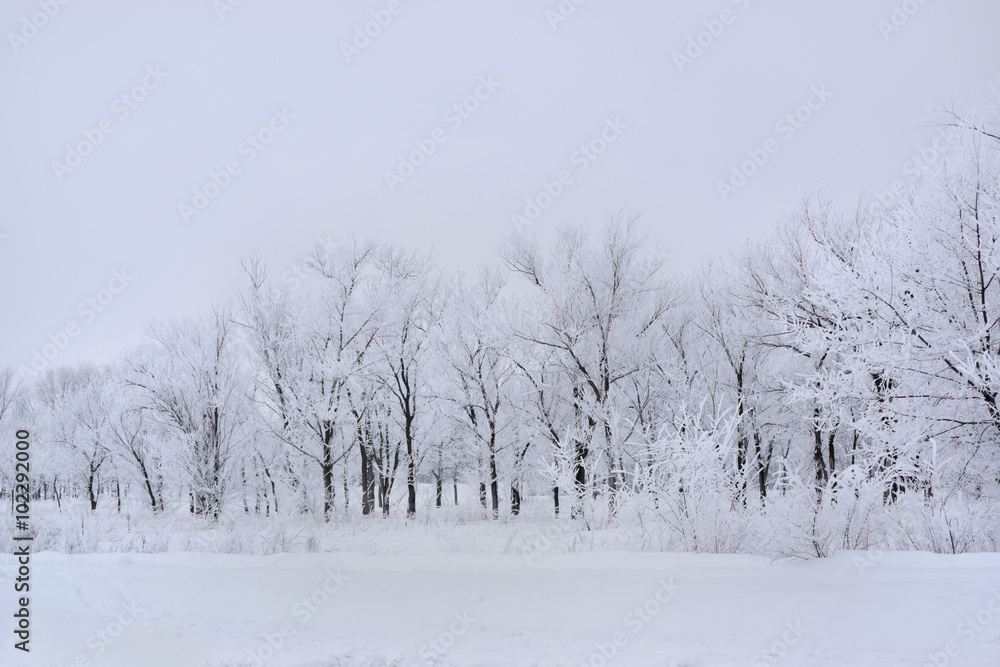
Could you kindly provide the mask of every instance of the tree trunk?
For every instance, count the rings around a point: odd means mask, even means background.
[[[270,474],[267,466],[263,466],[264,472],[267,477],[271,487],[272,492],[271,495],[273,502],[275,514],[277,514],[279,510],[277,497],[276,492],[276,485],[274,480]],[[265,493],[266,495],[266,488]]]
[[[491,441],[491,448],[489,460],[490,480],[490,488],[492,512],[494,520],[499,518],[499,507],[498,484],[496,462],[495,452],[493,450],[493,444]]]
[[[612,436],[610,426],[605,420],[604,425],[605,444],[608,450],[608,504],[609,516],[613,517],[616,513],[617,507],[617,498],[619,490],[619,474],[620,466],[616,465],[616,457],[612,445]]]
[[[379,503],[382,510],[383,517],[388,517],[390,513],[387,484],[384,477],[380,475]]]
[[[763,459],[763,455],[761,445],[761,437],[759,431],[754,431],[754,438],[755,458],[757,462],[757,467],[759,491],[760,499],[763,504],[766,500],[767,481],[770,459],[766,463]]]
[[[157,501],[150,478],[147,472],[145,464],[140,462],[140,471],[143,477],[143,481],[154,513],[158,510]]]
[[[814,408],[813,421],[814,449],[815,481],[816,479],[817,494],[821,494],[822,490],[825,486],[828,479],[828,471],[824,460],[822,434],[819,424],[820,414],[820,410],[818,406]]]
[[[586,443],[578,437],[574,437],[573,465],[574,479],[574,500],[571,510],[571,518],[582,517],[587,483],[584,463],[589,451]],[[580,402],[580,389],[577,385],[573,388],[574,404],[574,412],[577,426],[583,425],[583,411]],[[593,434],[594,421],[588,417],[587,422],[589,426],[588,432]]]
[[[745,432],[742,423],[738,428],[736,465],[737,471],[737,494],[745,508],[747,500],[746,497],[747,486],[746,465],[749,447],[749,440]]]
[[[97,507],[97,495],[95,492],[96,470],[91,466],[88,482],[88,492],[91,511],[96,511]]]
[[[836,469],[835,464],[835,440],[836,430],[832,430],[828,436],[828,446],[829,468],[830,475],[833,475]]]
[[[333,475],[333,467],[329,457],[328,447],[324,450],[324,460],[321,466],[322,471],[323,491],[324,500],[323,509],[323,517],[325,522],[329,522],[331,517],[335,492],[332,479]]]
[[[574,475],[575,495],[574,502],[571,512],[571,518],[577,518],[582,515],[583,509],[583,502],[586,491],[586,471],[584,465],[584,460],[587,454],[587,449],[585,445],[582,441],[576,441],[574,451]]]
[[[333,436],[333,431],[332,424],[325,423],[323,429],[323,437],[322,458],[321,467],[324,499],[323,516],[325,522],[330,522],[335,494],[335,490],[333,482],[333,460],[331,443]]]
[[[263,495],[265,510],[265,516],[270,516],[270,509],[266,483],[260,487],[257,497],[256,506],[256,513],[259,514],[260,504],[260,498],[261,494]]]
[[[241,472],[242,494],[245,514],[249,514],[249,507],[247,497],[247,487],[246,478],[245,463],[241,467]]]
[[[345,509],[349,508],[350,500],[349,502],[348,467],[348,462],[345,457],[344,461],[342,482],[345,500]]]
[[[415,462],[412,454],[408,457],[407,480],[407,517],[410,518],[414,517],[416,513],[416,499]]]
[[[415,461],[415,454],[413,445],[412,422],[412,416],[407,415],[405,433],[406,438],[407,460],[407,517],[410,518],[414,517],[416,513],[416,484]]]
[[[375,501],[374,500],[375,482],[371,456],[369,453],[360,429],[359,430],[359,448],[361,456],[362,510],[363,515],[367,515],[371,513],[374,508]]]
[[[375,487],[376,483],[371,455],[369,454],[365,463],[366,479],[365,494],[365,499],[369,514],[373,511],[375,503]]]

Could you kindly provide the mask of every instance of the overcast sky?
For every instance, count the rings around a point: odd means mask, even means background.
[[[512,214],[525,215],[528,197],[549,205],[524,231],[546,232],[568,222],[596,227],[607,214],[628,203],[643,210],[653,243],[669,247],[676,267],[686,269],[749,238],[761,238],[807,192],[818,187],[848,203],[903,176],[905,162],[931,144],[935,130],[920,119],[945,104],[968,110],[1000,74],[1000,4],[993,0],[909,0],[894,11],[893,0],[584,1],[522,0],[283,1],[173,0],[166,2],[7,0],[0,9],[0,203],[0,283],[3,287],[0,363],[26,364],[66,327],[77,333],[50,363],[105,360],[139,341],[148,319],[202,311],[238,284],[240,259],[255,249],[280,277],[319,237],[369,236],[433,252],[443,267],[469,270],[494,258],[496,240],[513,230]],[[739,164],[766,148],[767,161],[724,201],[718,187]],[[429,153],[411,173],[399,163],[420,144]],[[796,110],[805,121],[776,125]],[[543,181],[557,196],[547,201]]]

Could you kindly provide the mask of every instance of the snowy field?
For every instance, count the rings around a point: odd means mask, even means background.
[[[894,667],[1000,667],[1000,1],[855,0],[851,2],[467,0],[73,2],[16,0],[0,3],[0,23],[11,52],[0,61],[0,314],[0,667]]]
[[[68,665],[137,667],[399,665],[789,665],[1000,665],[1000,554],[939,555],[922,553],[840,552],[827,559],[775,562],[756,556],[611,552],[499,554],[449,552],[415,531],[371,548],[386,551],[380,555],[351,551],[253,556],[199,553],[65,555],[46,551],[32,557],[33,650],[27,660],[4,641],[0,664],[53,667]],[[12,556],[0,556],[5,589],[15,568]]]

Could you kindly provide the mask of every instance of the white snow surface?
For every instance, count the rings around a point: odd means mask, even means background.
[[[417,546],[378,555],[350,552],[254,556],[195,553],[69,555],[44,551],[31,557],[31,654],[12,649],[11,629],[13,556],[1,556],[4,626],[0,665],[56,667],[75,665],[145,667],[395,665],[685,665],[852,665],[1000,665],[1000,554],[939,555],[924,553],[840,552],[827,559],[775,562],[756,556],[615,552],[514,554],[447,553]],[[312,597],[313,611],[302,603]]]

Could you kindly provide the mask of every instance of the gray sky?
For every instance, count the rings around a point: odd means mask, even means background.
[[[515,228],[511,219],[565,170],[563,190],[529,227],[541,234],[569,221],[596,227],[607,213],[629,203],[645,211],[653,243],[667,246],[681,270],[767,231],[809,191],[820,187],[846,204],[903,176],[905,162],[930,145],[934,131],[918,120],[944,103],[968,110],[1000,73],[1000,4],[992,0],[909,0],[894,7],[893,0],[675,2],[588,0],[563,18],[559,0],[426,0],[307,2],[180,0],[159,3],[8,0],[0,10],[0,91],[0,282],[3,286],[0,363],[25,364],[52,339],[66,344],[49,363],[107,359],[139,340],[148,319],[202,311],[239,282],[239,259],[256,249],[280,277],[318,237],[370,236],[433,252],[443,266],[469,270],[493,258],[497,239]],[[717,184],[754,151],[768,160],[723,202]],[[390,187],[384,174],[419,145],[435,147],[410,176]],[[344,50],[374,17],[387,25],[368,27],[376,36],[346,57]],[[679,69],[675,56],[700,39],[705,46]],[[811,101],[804,123],[775,125]],[[186,221],[181,205],[206,204]],[[194,188],[215,197],[196,201]],[[80,158],[66,154],[83,141]],[[590,143],[600,155],[578,152]]]

